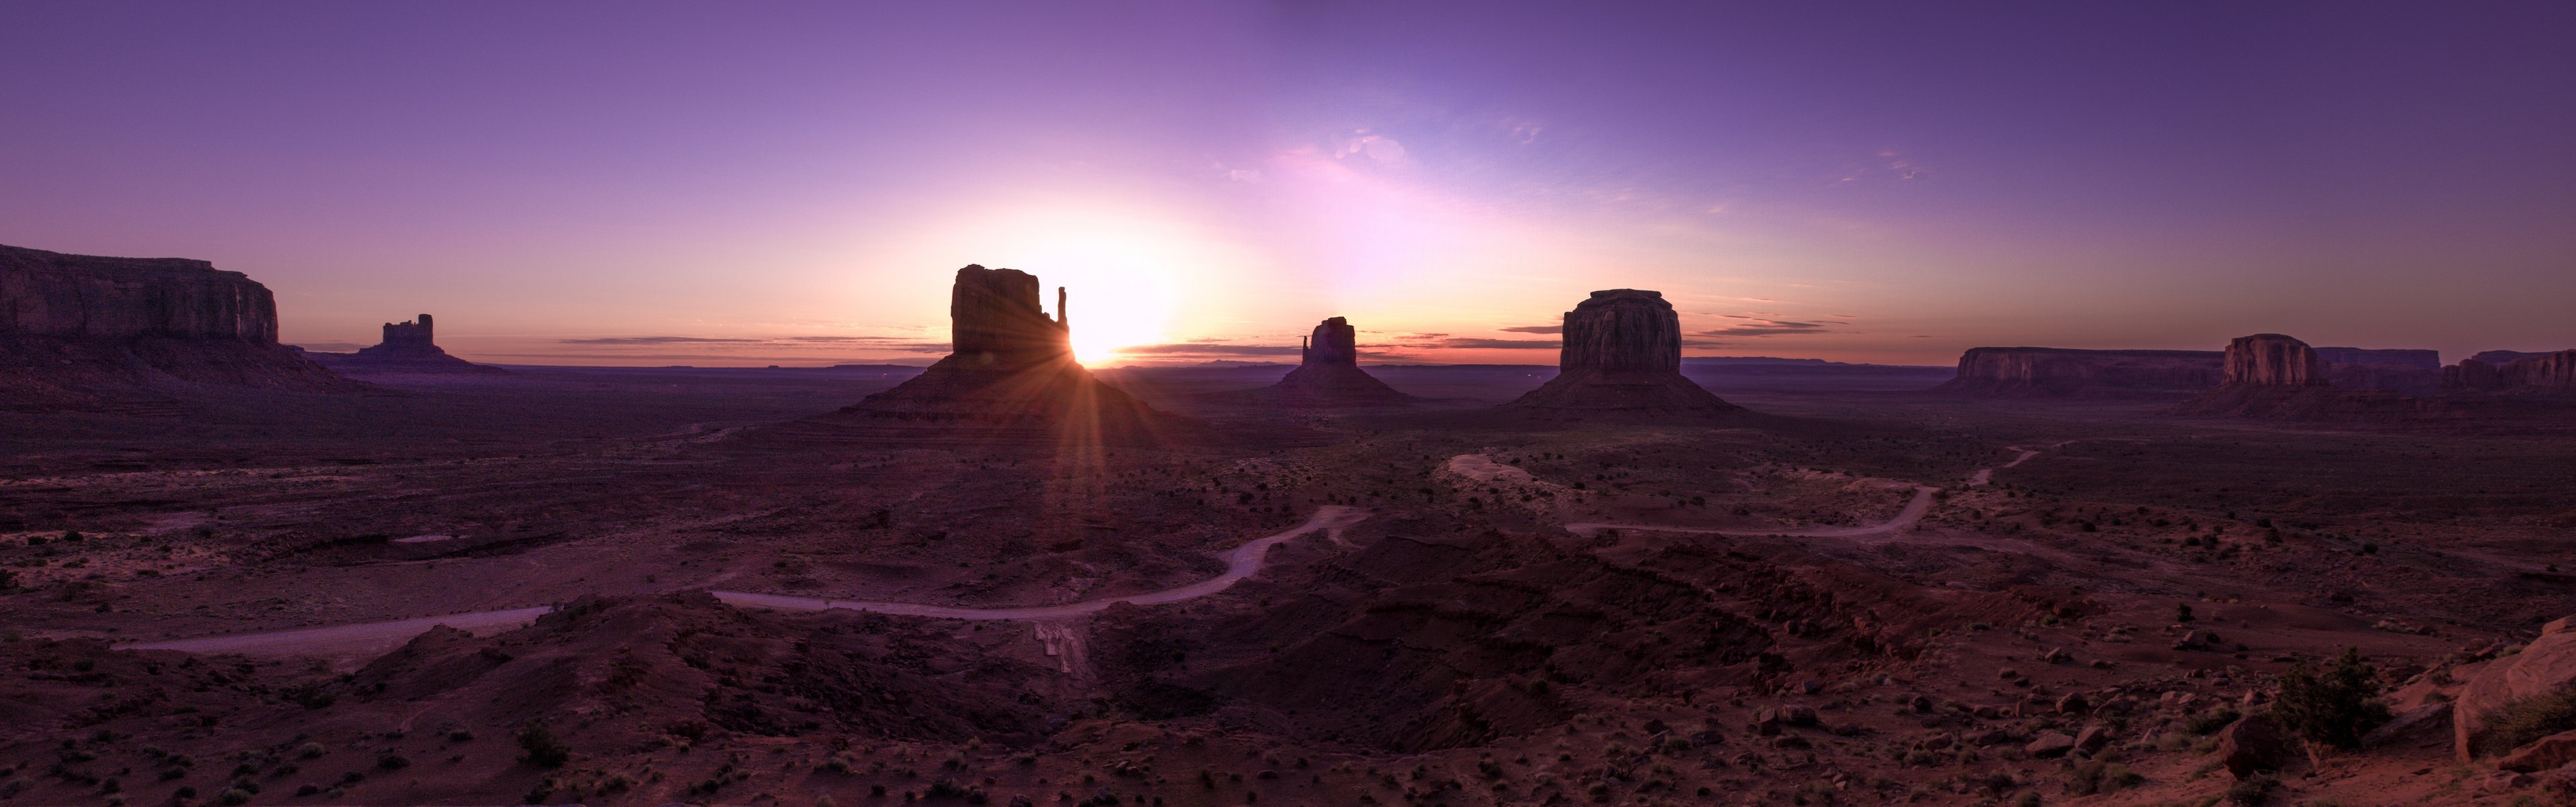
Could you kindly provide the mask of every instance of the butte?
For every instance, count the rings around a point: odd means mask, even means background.
[[[1747,411],[1714,395],[1680,374],[1680,331],[1677,313],[1658,291],[1615,289],[1595,292],[1564,315],[1559,375],[1503,407],[1561,420],[1693,418],[1741,414]]]

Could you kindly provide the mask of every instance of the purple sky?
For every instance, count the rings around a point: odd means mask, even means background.
[[[1611,4],[1133,4],[19,3],[0,5],[0,243],[79,253],[210,258],[278,291],[286,340],[331,350],[374,341],[374,324],[432,311],[450,350],[479,360],[534,363],[808,364],[935,357],[950,270],[969,262],[1020,268],[1072,289],[1072,316],[1086,359],[1279,358],[1320,317],[1349,315],[1384,358],[1547,363],[1556,316],[1597,287],[1659,288],[1683,310],[1694,353],[1944,364],[1974,344],[2219,349],[2230,336],[2276,330],[2328,345],[2440,348],[2451,361],[2477,350],[2576,348],[2576,3],[1761,4],[1757,5]]]

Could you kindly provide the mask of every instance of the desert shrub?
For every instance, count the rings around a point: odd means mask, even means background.
[[[570,748],[549,729],[540,723],[531,721],[519,732],[517,740],[524,753],[522,760],[546,768],[560,767],[569,760]]]
[[[2226,792],[2225,797],[2228,802],[2239,807],[2254,807],[2268,800],[2270,792],[2278,782],[2273,775],[2266,773],[2258,773],[2239,780],[2230,786]]]
[[[2223,707],[2192,716],[2185,725],[2186,731],[2193,735],[2209,735],[2238,720],[2242,716],[2235,709]]]
[[[307,742],[298,749],[298,756],[305,759],[316,759],[328,753],[325,747],[317,743]]]
[[[2576,691],[2562,690],[2509,702],[2493,710],[2487,718],[2487,730],[2477,741],[2473,750],[2482,755],[2501,755],[2530,742],[2563,731],[2576,729]]]
[[[2340,749],[2358,748],[2362,735],[2391,719],[2389,709],[2379,696],[2378,674],[2360,656],[2356,648],[2348,648],[2345,654],[2319,674],[2303,660],[2294,664],[2281,680],[2279,700],[2273,710],[2283,724],[2308,740]]]
[[[2092,795],[2113,793],[2142,781],[2143,777],[2133,772],[2121,764],[2099,760],[2089,760],[2077,766],[2068,784],[2068,791],[2074,795]]]
[[[398,754],[388,753],[378,756],[377,767],[389,771],[402,769],[408,767],[411,763],[408,758]]]
[[[220,804],[229,806],[246,804],[251,798],[252,794],[240,789],[230,789],[221,793],[217,799]]]

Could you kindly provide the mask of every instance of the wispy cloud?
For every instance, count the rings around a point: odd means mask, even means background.
[[[1473,338],[1451,338],[1440,341],[1435,347],[1462,349],[1556,349],[1561,347],[1561,340]]]
[[[1746,320],[1745,324],[1692,332],[1696,336],[1719,337],[1759,337],[1823,333],[1831,330],[1830,325],[1844,323],[1790,321],[1741,317],[1728,318]]]
[[[1498,329],[1503,332],[1541,334],[1558,334],[1563,332],[1563,325],[1554,325],[1518,326],[1506,327]]]
[[[792,347],[800,345],[818,345],[918,353],[948,353],[951,349],[949,342],[878,336],[794,336],[768,337],[703,337],[657,335],[651,336],[576,338],[555,340],[560,344],[613,347],[676,345],[771,347]]]
[[[1169,357],[1239,357],[1243,356],[1264,357],[1301,355],[1299,346],[1237,344],[1208,341],[1139,345],[1120,348],[1115,352],[1123,355]]]

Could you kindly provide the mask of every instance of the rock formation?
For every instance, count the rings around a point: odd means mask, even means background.
[[[2466,392],[2576,392],[2576,349],[2551,353],[2525,353],[2493,351],[2477,355],[2483,357],[2509,353],[2518,357],[2501,363],[2492,362],[2473,357],[2446,369],[2442,385],[2447,389]]]
[[[1937,389],[1952,392],[1992,395],[2071,396],[2123,396],[2168,394],[2206,390],[2221,383],[2225,354],[2213,351],[2146,350],[2095,350],[2029,347],[1978,347],[1964,352],[1955,377]]]
[[[2379,424],[2444,417],[2447,413],[2440,405],[2382,390],[2344,390],[2333,387],[2331,366],[2303,341],[2285,335],[2268,333],[2235,338],[2224,353],[2224,384],[2177,407],[2176,414],[2237,416],[2265,419]]]
[[[1326,406],[1349,405],[1399,405],[1412,401],[1411,397],[1393,389],[1358,366],[1355,330],[1343,316],[1323,320],[1314,330],[1304,346],[1300,365],[1276,384],[1263,390],[1271,400],[1285,404]]]
[[[217,270],[204,260],[87,257],[0,245],[0,372],[0,400],[14,406],[84,406],[131,398],[135,388],[198,384],[335,392],[356,391],[365,387],[332,373],[277,342],[277,313],[271,291],[241,273]]]
[[[2502,365],[2520,359],[2547,355],[2548,351],[2532,352],[2505,350],[2490,350],[2474,354],[2468,358],[2492,365]]]
[[[2315,347],[2315,351],[2319,357],[2332,364],[2388,364],[2401,365],[2437,371],[2442,367],[2438,351],[2427,349],[2368,349],[2345,347]]]
[[[2323,359],[2303,341],[2279,334],[2259,334],[2234,339],[2225,352],[2223,386],[2280,388],[2323,387],[2331,385],[2329,372]]]
[[[1597,291],[1564,315],[1559,375],[1505,406],[1510,408],[1602,413],[1667,414],[1715,414],[1743,412],[1680,374],[1680,331],[1677,314],[1659,292],[1627,289]]]
[[[1070,347],[1065,292],[1059,288],[1057,315],[1052,319],[1041,309],[1038,278],[1020,271],[971,265],[959,269],[951,292],[952,353],[895,388],[872,395],[828,418],[842,423],[944,425],[969,428],[996,427],[1049,430],[1059,438],[1123,441],[1146,436],[1173,422],[1122,391],[1101,382],[1074,360]]]
[[[310,353],[306,355],[337,371],[354,374],[388,374],[411,373],[446,374],[501,374],[507,372],[499,368],[476,364],[451,356],[434,343],[432,315],[420,314],[415,321],[383,324],[381,344],[361,349],[352,354]]]
[[[2433,392],[2441,387],[2444,370],[2437,351],[2424,349],[2367,349],[2343,347],[2314,347],[2318,356],[2328,362],[2330,384],[2341,389],[2366,390],[2387,390],[2417,394]]]

